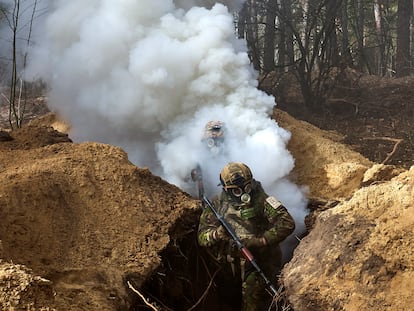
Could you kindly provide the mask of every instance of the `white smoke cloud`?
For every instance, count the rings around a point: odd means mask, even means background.
[[[34,50],[28,77],[42,77],[51,87],[49,106],[71,122],[73,130],[69,135],[76,141],[98,141],[122,147],[136,165],[149,167],[152,171],[192,194],[196,194],[195,184],[189,179],[190,172],[198,163],[202,167],[207,194],[211,195],[219,191],[217,185],[221,168],[229,161],[241,161],[249,165],[256,179],[260,180],[268,193],[277,196],[295,217],[296,223],[301,223],[305,214],[306,199],[303,190],[288,180],[288,175],[294,165],[294,160],[286,147],[290,134],[269,117],[275,104],[274,98],[257,89],[257,75],[250,65],[245,42],[235,38],[231,9],[240,7],[242,0],[217,2],[211,1],[124,0],[120,1],[102,0],[53,1],[54,6],[44,25],[44,39]],[[222,120],[226,126],[224,151],[214,156],[209,153],[201,141],[204,125],[210,120]]]
[[[231,10],[229,11],[234,11],[242,7],[240,6],[246,1],[244,0],[227,0],[223,1],[211,0],[175,0],[172,2],[174,2],[177,8],[182,8],[187,10],[192,8],[193,7],[203,7],[210,8],[216,4],[216,3],[220,3],[225,5],[226,6]]]

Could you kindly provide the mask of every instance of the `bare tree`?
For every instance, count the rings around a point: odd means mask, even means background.
[[[9,105],[9,123],[12,130],[14,127],[21,128],[26,106],[26,96],[24,97],[22,103],[22,94],[25,93],[25,84],[22,78],[22,72],[17,69],[22,67],[23,71],[27,64],[28,48],[30,44],[34,18],[37,7],[38,0],[33,0],[32,7],[32,12],[30,20],[29,19],[27,38],[25,39],[26,43],[26,48],[20,64],[19,52],[18,35],[21,28],[21,19],[22,9],[20,0],[14,0],[14,1],[10,8],[2,8],[0,12],[6,21],[11,31],[12,36],[11,43],[11,67],[10,90],[7,100]]]
[[[366,68],[370,74],[371,72],[367,59],[365,51],[365,43],[364,45],[365,39],[365,11],[364,0],[351,0],[350,10],[354,18],[352,19],[353,23],[352,24],[357,43],[357,54],[356,52],[357,60],[357,64],[358,68],[362,71]]]
[[[277,49],[276,54],[278,55],[277,60],[277,66],[280,71],[288,71],[291,65],[293,65],[295,56],[294,53],[294,40],[291,28],[287,26],[286,20],[292,21],[292,0],[281,0],[274,8],[276,12],[281,12],[278,14],[274,14],[276,15],[277,23],[278,24],[274,26],[277,28],[278,39],[276,45]],[[280,18],[281,15],[285,18]]]
[[[340,59],[339,51],[337,34],[336,29],[337,29],[336,25],[338,17],[339,17],[342,10],[337,10],[341,7],[337,4],[342,0],[332,0],[327,3],[326,12],[325,10],[326,19],[325,23],[330,25],[331,30],[327,33],[326,44],[326,48],[322,50],[326,51],[326,59],[325,63],[327,63],[331,66],[337,67],[339,65]]]
[[[264,41],[263,64],[263,68],[264,72],[269,72],[274,70],[275,68],[275,26],[276,12],[278,4],[277,5],[277,0],[267,0],[266,11]]]
[[[411,6],[412,4],[411,0],[398,0],[398,4],[397,35],[396,63],[396,76],[399,77],[410,75],[410,18],[412,14]]]
[[[237,30],[238,38],[240,39],[244,39],[246,36],[246,27],[248,19],[248,7],[247,2],[244,2],[244,3],[240,11],[238,12],[237,17]]]
[[[348,66],[370,74],[385,75],[392,75],[396,72],[397,76],[410,75],[411,59],[414,52],[414,13],[413,0],[390,1],[386,0],[247,0],[245,7],[246,35],[250,58],[255,68],[266,74],[272,71],[272,86],[278,88],[283,88],[284,79],[282,75],[287,72],[293,73],[301,89],[305,108],[320,109],[329,97],[337,81],[344,69]],[[259,83],[268,89],[268,84],[262,78]]]
[[[341,15],[340,22],[340,27],[342,31],[342,41],[341,48],[342,62],[345,66],[349,66],[352,67],[353,65],[353,58],[350,49],[349,30],[349,26],[348,28],[349,21],[348,8],[349,0],[343,0],[342,5]]]
[[[382,75],[385,73],[385,63],[384,59],[385,51],[385,33],[383,27],[383,0],[374,0],[374,6],[373,4],[375,23],[375,28],[377,36],[377,42],[378,42],[376,54],[375,53],[377,72]]]
[[[254,68],[260,72],[261,64],[259,48],[259,36],[258,27],[257,0],[247,0],[248,6],[247,5],[248,13],[248,19],[246,39],[249,47],[249,56]]]
[[[321,1],[309,0],[300,2],[306,7],[298,7],[303,10],[302,15],[306,20],[306,24],[298,23],[291,19],[288,19],[282,10],[277,10],[277,16],[285,26],[293,35],[293,40],[296,44],[296,50],[294,62],[291,67],[294,74],[301,88],[302,96],[306,107],[315,110],[319,110],[327,95],[327,82],[330,72],[333,68],[331,64],[333,50],[337,54],[337,42],[335,33],[336,29],[336,18],[341,7],[341,0],[333,1],[327,0]]]
[[[18,93],[18,86],[17,63],[17,37],[19,21],[20,11],[20,0],[15,0],[10,14],[5,14],[5,11],[3,11],[5,17],[12,32],[12,62],[10,90],[10,94],[8,99],[9,107],[9,119],[10,127],[13,128],[13,117],[16,122],[17,127],[19,127],[19,121],[20,117],[19,115],[18,100],[17,101]]]

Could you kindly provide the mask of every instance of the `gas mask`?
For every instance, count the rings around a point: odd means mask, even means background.
[[[226,192],[234,199],[239,203],[246,205],[250,204],[251,197],[250,193],[254,187],[254,180],[252,177],[251,171],[246,164],[238,162],[230,162],[224,167],[220,173],[220,182]]]
[[[232,188],[228,189],[228,190],[233,197],[238,201],[243,204],[249,204],[251,200],[251,196],[250,194],[252,190],[252,182],[248,182],[248,183],[241,187]]]
[[[213,155],[217,155],[220,151],[222,143],[223,143],[223,139],[219,138],[209,138],[207,139],[206,140],[206,144],[209,150]]]

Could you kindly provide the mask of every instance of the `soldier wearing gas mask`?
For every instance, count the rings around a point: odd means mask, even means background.
[[[224,141],[224,122],[220,121],[209,121],[205,126],[202,141],[209,150],[209,151],[212,155],[216,155],[220,153],[222,150],[223,145]]]
[[[275,282],[281,266],[281,252],[279,244],[294,231],[295,223],[292,217],[284,206],[275,198],[266,194],[260,183],[253,178],[250,168],[243,163],[231,162],[224,167],[220,174],[220,183],[222,187],[222,192],[214,197],[212,201],[218,212],[231,225],[246,247],[250,250],[265,273]],[[245,311],[262,310],[267,310],[266,303],[270,303],[263,280],[249,262],[244,259],[215,216],[210,209],[203,209],[198,230],[198,241],[200,245],[206,247],[216,263],[223,266],[217,283],[224,287],[218,292],[226,299],[233,299],[241,293],[241,310]]]
[[[220,121],[210,121],[205,124],[204,130],[201,141],[206,149],[211,161],[212,161],[224,153],[224,149],[225,127],[224,122]],[[200,199],[201,199],[204,192],[203,177],[202,164],[197,164],[195,168],[191,170],[190,176],[192,181],[197,183],[198,191],[198,195]]]

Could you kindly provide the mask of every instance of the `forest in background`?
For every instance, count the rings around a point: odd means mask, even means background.
[[[246,40],[252,65],[260,73],[260,81],[272,74],[273,86],[281,95],[285,92],[284,87],[293,80],[286,79],[285,75],[293,76],[300,89],[303,100],[304,109],[319,112],[341,78],[344,70],[350,68],[362,73],[384,77],[402,77],[410,75],[412,71],[412,57],[414,53],[413,0],[371,0],[246,0],[239,12],[235,13],[235,35]],[[21,127],[25,109],[25,97],[33,87],[33,83],[24,81],[24,70],[30,57],[30,48],[35,42],[33,35],[38,20],[47,13],[47,0],[9,0],[0,2],[0,85],[6,86],[8,91],[2,92],[1,100],[8,102],[10,109],[10,127]],[[283,97],[276,100],[283,101]]]
[[[414,36],[413,19],[413,1],[407,0],[390,1],[386,0],[375,0],[371,1],[361,0],[281,0],[277,1],[265,0],[247,0],[236,18],[236,27],[239,38],[246,38],[249,49],[249,56],[254,67],[264,76],[275,73],[279,78],[276,83],[279,88],[283,88],[284,73],[292,73],[300,87],[305,108],[318,111],[327,99],[346,68],[350,68],[365,74],[392,77],[401,77],[410,75],[412,71],[413,40]]]

